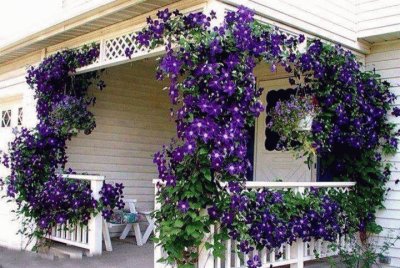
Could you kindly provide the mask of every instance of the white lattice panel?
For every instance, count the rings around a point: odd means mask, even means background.
[[[105,40],[104,47],[104,61],[109,61],[121,58],[126,58],[125,52],[127,48],[132,48],[131,40],[133,39],[134,35],[134,33],[128,33],[130,34],[126,34],[109,39]]]

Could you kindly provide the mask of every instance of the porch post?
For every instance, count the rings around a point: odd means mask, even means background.
[[[90,255],[102,255],[102,232],[103,224],[102,220],[103,220],[101,213],[98,213],[96,216],[91,218],[88,224],[88,231],[89,229],[88,238],[89,249]],[[91,180],[91,188],[94,199],[99,200],[100,196],[99,192],[100,192],[105,178],[100,176]]]
[[[157,243],[154,243],[154,268],[163,268],[167,266],[157,261],[161,258],[162,258],[162,250],[161,246],[158,246]],[[156,180],[153,180],[154,188],[154,209],[155,211],[159,209],[160,207],[160,203],[157,202],[157,187],[158,179],[154,179]],[[154,237],[158,237],[159,233],[157,229],[155,226]]]
[[[213,253],[209,250],[206,249],[206,244],[207,240],[213,240],[215,229],[214,225],[213,225],[211,226],[210,227],[210,232],[208,238],[206,236],[203,241],[199,248],[199,253],[198,268],[214,268],[214,258]]]
[[[295,257],[297,261],[295,264],[291,264],[290,267],[291,268],[303,268],[304,266],[304,243],[301,238],[297,238],[295,246],[292,253]],[[303,194],[305,190],[305,187],[297,187],[297,192],[301,194]]]

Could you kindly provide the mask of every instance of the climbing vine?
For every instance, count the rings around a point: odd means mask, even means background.
[[[308,43],[305,53],[296,48],[306,38],[289,36],[278,29],[256,21],[252,10],[242,7],[235,12],[227,12],[223,24],[214,26],[215,13],[205,14],[200,12],[183,15],[179,11],[159,10],[156,19],[148,19],[148,26],[132,39],[132,48],[125,51],[129,58],[138,50],[164,46],[166,50],[157,69],[157,79],[170,78],[169,95],[176,108],[173,115],[176,120],[178,141],[155,154],[154,161],[158,167],[160,181],[157,199],[162,205],[155,214],[159,234],[157,241],[168,253],[163,262],[176,263],[181,267],[192,267],[198,258],[198,250],[213,225],[220,222],[220,231],[206,245],[217,257],[224,253],[224,241],[229,237],[239,242],[238,250],[247,253],[264,247],[274,249],[298,239],[306,241],[312,238],[333,241],[340,235],[358,232],[379,232],[380,228],[375,224],[374,213],[382,206],[386,192],[385,183],[390,176],[389,167],[380,157],[394,153],[397,147],[394,125],[388,122],[386,116],[395,97],[389,90],[389,85],[372,72],[363,71],[360,64],[352,53],[340,47],[314,40]],[[273,117],[267,126],[282,135],[278,149],[293,150],[308,157],[309,161],[318,157],[324,170],[335,180],[358,182],[355,189],[349,192],[311,189],[302,195],[289,191],[279,191],[267,189],[251,190],[245,188],[246,174],[251,165],[247,159],[248,129],[254,125],[255,118],[265,109],[259,99],[263,89],[257,87],[253,70],[260,61],[269,63],[273,72],[279,65],[292,75],[289,80],[296,89],[296,96],[288,102],[281,102],[281,107],[274,107],[276,114],[282,116],[282,107],[286,108],[285,118]],[[313,112],[312,131],[301,132],[293,128],[308,112]],[[251,267],[260,267],[260,259],[256,254],[246,263]]]
[[[34,91],[37,102],[36,109],[39,123],[32,129],[23,128],[16,132],[16,136],[9,149],[9,154],[2,155],[2,162],[6,167],[11,169],[11,174],[4,181],[8,197],[16,201],[17,205],[16,213],[22,220],[23,226],[20,232],[31,238],[36,238],[37,245],[44,241],[40,239],[47,236],[52,228],[58,224],[87,224],[91,217],[101,211],[105,219],[111,216],[113,207],[123,208],[125,203],[121,200],[123,185],[119,184],[113,185],[105,183],[102,188],[100,200],[94,200],[89,182],[75,180],[63,178],[61,174],[74,172],[70,170],[64,170],[67,162],[66,148],[66,141],[77,135],[81,130],[86,134],[90,134],[96,126],[93,114],[88,109],[89,105],[94,105],[96,98],[88,96],[87,90],[94,82],[98,81],[97,87],[102,90],[105,85],[99,78],[99,72],[92,72],[75,76],[76,69],[91,64],[98,56],[98,46],[88,46],[77,50],[68,50],[60,52],[48,57],[36,67],[30,67],[26,78],[27,82]]]
[[[161,181],[158,185],[157,201],[162,205],[155,213],[159,235],[155,240],[167,251],[167,257],[159,261],[174,263],[181,267],[193,267],[198,258],[198,249],[215,223],[220,224],[219,232],[204,246],[213,250],[214,255],[221,256],[224,251],[224,240],[231,238],[238,241],[238,250],[246,253],[263,248],[274,249],[298,239],[307,241],[312,238],[333,241],[340,235],[358,232],[380,232],[374,218],[375,211],[382,207],[386,191],[385,184],[390,175],[390,167],[382,161],[382,156],[393,154],[397,147],[396,132],[386,116],[395,98],[389,90],[389,85],[373,72],[364,71],[354,55],[341,47],[323,43],[318,39],[308,42],[306,52],[298,51],[298,44],[305,41],[304,36],[290,36],[276,28],[256,21],[252,10],[242,7],[235,12],[227,12],[221,25],[217,25],[215,13],[205,14],[201,12],[184,15],[178,11],[171,12],[167,9],[158,12],[157,19],[148,18],[148,26],[134,36],[131,46],[125,52],[128,58],[138,51],[165,47],[166,53],[161,58],[156,73],[157,79],[169,78],[169,93],[177,128],[177,140],[153,156]],[[114,206],[122,207],[122,185],[112,186],[105,183],[100,201],[94,201],[87,186],[63,179],[55,172],[66,165],[65,142],[82,130],[88,135],[95,126],[94,116],[86,109],[96,101],[87,95],[87,88],[100,77],[97,72],[74,76],[75,69],[92,63],[99,53],[96,47],[72,50],[57,53],[28,71],[27,80],[36,93],[39,124],[32,130],[23,129],[12,144],[10,156],[4,155],[2,163],[11,167],[11,175],[5,180],[9,196],[17,200],[19,214],[35,222],[39,227],[37,235],[44,235],[50,226],[68,221],[86,222],[92,214],[102,210],[105,217],[109,217]],[[261,62],[269,63],[273,72],[279,65],[292,75],[289,80],[296,89],[296,96],[274,107],[274,112],[268,127],[280,134],[279,149],[292,150],[308,156],[310,161],[317,156],[326,173],[335,180],[349,180],[358,182],[353,192],[311,189],[301,195],[295,192],[266,189],[251,190],[244,187],[248,170],[252,168],[247,156],[249,130],[265,107],[259,99],[264,89],[257,87],[254,67]],[[290,120],[292,128],[310,111],[314,112],[311,132],[290,131],[284,120]],[[255,254],[248,262],[248,267],[260,267],[260,258]],[[394,115],[400,114],[395,108]]]

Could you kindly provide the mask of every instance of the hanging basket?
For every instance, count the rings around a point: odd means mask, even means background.
[[[307,131],[311,131],[314,115],[310,114],[309,114],[304,117],[304,118],[300,120],[298,126],[298,130]]]

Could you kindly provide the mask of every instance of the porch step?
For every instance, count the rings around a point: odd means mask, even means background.
[[[71,259],[82,259],[84,254],[84,250],[74,247],[58,243],[54,243],[50,248],[48,253],[59,258],[65,258],[69,257]]]

